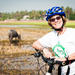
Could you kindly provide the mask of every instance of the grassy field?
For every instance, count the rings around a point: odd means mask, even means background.
[[[47,28],[48,24],[47,21],[0,21],[0,25],[35,25],[46,26]],[[66,26],[69,27],[75,28],[75,21],[67,21]]]
[[[49,26],[47,22],[48,21],[0,21],[0,25],[35,25],[35,27],[32,28],[49,28]],[[67,21],[66,25],[64,26],[68,27],[75,28],[75,21]],[[38,26],[36,26],[36,25],[37,25]]]
[[[68,21],[65,26],[75,28],[75,21]]]
[[[31,21],[0,21],[0,25],[48,25],[46,21],[35,21],[29,20]]]

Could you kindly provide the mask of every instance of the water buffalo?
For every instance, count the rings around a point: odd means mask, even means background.
[[[16,37],[19,41],[21,38],[21,36],[17,33],[18,32],[14,30],[10,30],[9,33],[8,37],[9,35],[9,40],[12,44],[13,40],[14,37],[16,41]]]

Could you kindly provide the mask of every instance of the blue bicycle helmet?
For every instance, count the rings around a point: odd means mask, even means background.
[[[57,14],[58,15],[64,15],[62,16],[66,17],[65,13],[62,8],[58,7],[52,7],[50,10],[49,8],[47,12],[46,10],[46,15],[44,16],[48,16],[46,18],[47,22],[49,18]]]

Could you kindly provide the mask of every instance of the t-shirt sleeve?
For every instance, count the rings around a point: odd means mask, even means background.
[[[50,34],[47,34],[38,40],[43,47],[51,47],[50,39],[51,41],[50,37]]]

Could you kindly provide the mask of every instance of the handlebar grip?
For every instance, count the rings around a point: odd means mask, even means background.
[[[38,51],[40,50],[36,49],[34,50]]]
[[[62,65],[64,63],[62,61],[58,61],[54,59],[56,58],[52,58],[48,60],[47,61],[49,65],[52,64],[57,64]]]
[[[55,61],[55,64],[59,64],[62,65],[62,61]]]

